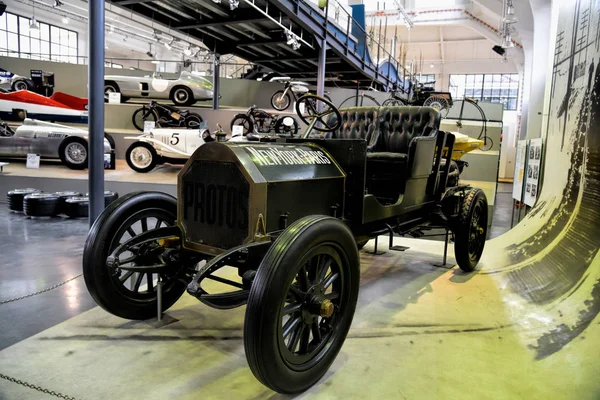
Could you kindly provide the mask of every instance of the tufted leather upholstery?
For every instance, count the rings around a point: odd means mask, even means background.
[[[368,142],[367,151],[372,151],[376,144],[378,138],[373,135],[378,136],[378,115],[379,117],[378,107],[355,107],[339,110],[342,117],[342,124],[336,131],[328,133],[326,138],[347,139],[364,139]],[[336,116],[333,115],[328,119],[328,124],[334,123]]]
[[[414,137],[421,136],[429,136],[436,133],[439,128],[441,117],[438,111],[429,107],[412,107],[402,106],[400,107],[381,107],[379,110],[379,117],[378,121],[380,136],[377,144],[374,149],[375,152],[384,152],[408,154],[411,141]]]

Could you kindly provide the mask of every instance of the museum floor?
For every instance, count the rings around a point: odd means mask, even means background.
[[[598,381],[597,342],[589,339],[600,335],[598,317],[583,335],[569,343],[567,350],[548,356],[533,353],[530,342],[536,331],[556,321],[548,314],[524,310],[521,301],[503,290],[504,281],[492,272],[462,273],[458,268],[448,269],[432,266],[441,260],[442,242],[397,238],[397,242],[412,247],[406,252],[390,252],[377,256],[363,252],[361,256],[361,285],[359,303],[349,337],[335,363],[325,377],[301,398],[466,399],[600,398]],[[45,293],[5,304],[1,301],[35,292],[81,274],[81,252],[87,229],[86,221],[52,219],[32,220],[7,212],[4,204],[0,206],[0,350],[0,373],[78,399],[174,398],[241,399],[289,398],[272,393],[255,380],[247,366],[242,341],[244,308],[227,311],[212,310],[186,294],[167,314],[166,324],[159,328],[153,321],[136,322],[119,319],[96,307],[80,277]],[[510,228],[510,185],[501,184],[498,190],[492,235],[497,236]],[[33,390],[0,378],[0,399],[35,399],[52,398]]]

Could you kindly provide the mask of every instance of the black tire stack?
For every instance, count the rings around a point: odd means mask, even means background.
[[[33,217],[55,217],[59,215],[65,215],[71,218],[79,218],[88,217],[88,210],[89,202],[88,193],[83,197],[81,193],[73,191],[67,191],[52,193],[44,193],[37,189],[28,188],[26,189],[17,189],[9,191],[7,195],[9,210],[17,212],[23,212],[26,216]],[[118,198],[118,193],[110,191],[104,191],[105,203],[106,207]]]
[[[23,212],[23,198],[27,195],[40,192],[39,189],[27,188],[25,189],[16,189],[12,190],[7,193],[7,201],[9,210],[17,212]]]

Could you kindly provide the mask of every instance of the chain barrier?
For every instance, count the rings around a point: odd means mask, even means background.
[[[49,291],[55,289],[68,283],[82,276],[84,274],[80,274],[78,275],[68,279],[67,280],[57,284],[50,287],[30,294],[14,298],[1,301],[0,300],[0,305],[1,305],[13,302],[19,300],[35,296]]]
[[[42,393],[48,394],[48,395],[67,400],[76,400],[75,398],[47,389],[41,387],[15,378],[10,377],[0,373],[0,378],[4,379],[10,382],[32,389]]]

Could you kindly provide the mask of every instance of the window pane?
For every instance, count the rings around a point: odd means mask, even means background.
[[[31,53],[34,54],[38,54],[39,56],[40,50],[40,43],[39,39],[32,38],[31,41]]]
[[[69,36],[68,44],[70,47],[77,48],[77,34],[74,32],[68,32],[68,38]]]
[[[11,50],[17,51],[18,49],[18,35],[15,33],[8,33],[8,49]]]
[[[60,44],[63,45],[67,46],[69,42],[68,35],[68,31],[64,29],[60,29]]]
[[[77,56],[77,49],[73,48],[68,48],[68,54],[71,56]]]
[[[7,33],[4,31],[0,31],[0,49],[7,49]]]
[[[40,38],[44,40],[49,41],[50,34],[49,31],[49,25],[44,23],[40,23]]]
[[[65,56],[69,55],[69,51],[67,46],[60,45],[60,55]]]
[[[59,28],[52,26],[50,30],[51,40],[52,43],[59,43],[60,39],[60,37]]]
[[[41,41],[40,44],[40,52],[44,55],[48,56],[50,53],[50,45],[49,43],[45,41]]]
[[[29,38],[24,36],[21,36],[20,39],[20,52],[23,53],[29,53],[30,51]]]
[[[30,20],[26,18],[20,17],[18,18],[20,33],[22,35],[29,36],[29,28]]]
[[[12,14],[7,14],[7,23],[8,31],[16,33],[18,32],[18,23],[17,16]]]
[[[59,45],[54,43],[51,43],[51,48],[50,46],[51,53],[49,53],[53,56],[58,56],[59,54]],[[55,57],[51,58],[54,59],[54,58]]]
[[[7,15],[6,13],[0,16],[0,30],[6,30],[6,15]]]

